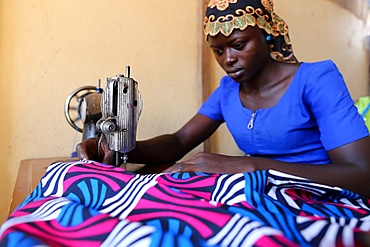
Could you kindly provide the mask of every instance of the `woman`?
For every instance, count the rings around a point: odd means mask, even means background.
[[[151,164],[151,165],[175,162],[213,134],[220,125],[225,122],[238,145],[247,155],[238,157],[207,153],[199,153],[189,160],[177,163],[163,172],[190,172],[195,171],[225,173],[251,172],[256,170],[273,169],[307,178],[316,182],[345,188],[370,198],[370,187],[368,183],[370,176],[370,141],[368,131],[351,98],[341,75],[336,66],[330,61],[311,63],[298,63],[293,54],[286,23],[274,13],[272,0],[211,0],[208,6],[204,23],[205,35],[218,63],[227,74],[221,81],[220,85],[202,106],[196,115],[175,133],[156,137],[145,141],[138,141],[136,148],[129,154],[130,162]],[[106,144],[101,146],[102,157],[98,156],[96,139],[88,139],[77,146],[78,157],[113,163],[113,153],[107,150]]]

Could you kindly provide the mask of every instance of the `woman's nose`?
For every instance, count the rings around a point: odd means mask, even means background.
[[[225,63],[226,65],[230,65],[234,64],[237,60],[237,58],[233,52],[229,50],[225,50]]]

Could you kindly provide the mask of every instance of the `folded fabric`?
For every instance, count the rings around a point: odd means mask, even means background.
[[[120,168],[86,160],[76,162],[54,163],[49,166],[44,176],[36,188],[0,227],[0,246],[35,246],[39,245],[60,246],[221,246],[366,246],[364,238],[370,234],[370,201],[350,191],[320,184],[298,177],[271,170],[234,174],[183,173],[138,175]]]

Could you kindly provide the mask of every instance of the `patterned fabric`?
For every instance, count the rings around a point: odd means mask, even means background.
[[[288,27],[284,20],[275,13],[273,9],[273,0],[211,0],[207,6],[204,22],[204,33],[206,37],[211,36],[215,36],[220,33],[228,37],[233,31],[235,29],[243,30],[250,26],[257,26],[272,36],[272,40],[269,43],[271,53],[276,60],[290,62],[298,62],[293,53],[291,41],[289,37],[289,32]]]
[[[239,174],[220,174],[186,173],[140,175],[131,173],[120,168],[85,160],[77,162],[52,163],[37,187],[0,228],[0,246],[35,246],[39,245],[64,246],[248,246],[361,246],[357,234],[370,233],[370,201],[352,192],[311,182],[304,179],[270,170]]]

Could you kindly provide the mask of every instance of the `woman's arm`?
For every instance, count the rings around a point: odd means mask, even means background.
[[[370,137],[366,137],[335,149],[329,151],[328,154],[332,163],[325,165],[316,165],[292,163],[283,162],[265,158],[242,156],[244,157],[237,157],[205,153],[199,153],[191,159],[177,164],[165,170],[164,172],[193,172],[197,171],[208,172],[229,173],[248,172],[260,170],[272,169],[306,178],[316,182],[333,186],[339,186],[358,193],[366,197],[370,198]]]
[[[187,123],[175,133],[160,136],[147,140],[137,142],[136,148],[131,152],[129,154],[131,160],[136,163],[155,164],[175,162],[182,158],[186,154],[204,141],[214,133],[221,123],[213,120],[201,114],[197,114],[191,119]]]
[[[165,164],[175,162],[183,157],[187,153],[204,141],[215,132],[221,123],[213,120],[201,114],[197,114],[191,119],[185,125],[176,132],[172,134],[163,135],[144,141],[137,141],[135,149],[128,154],[129,162],[146,164],[150,165],[155,164]],[[100,147],[100,156],[98,153],[98,138],[91,138],[84,141],[77,145],[76,150],[79,158],[84,158],[106,163],[109,164],[114,164],[114,151],[109,151],[105,142],[104,141]]]

